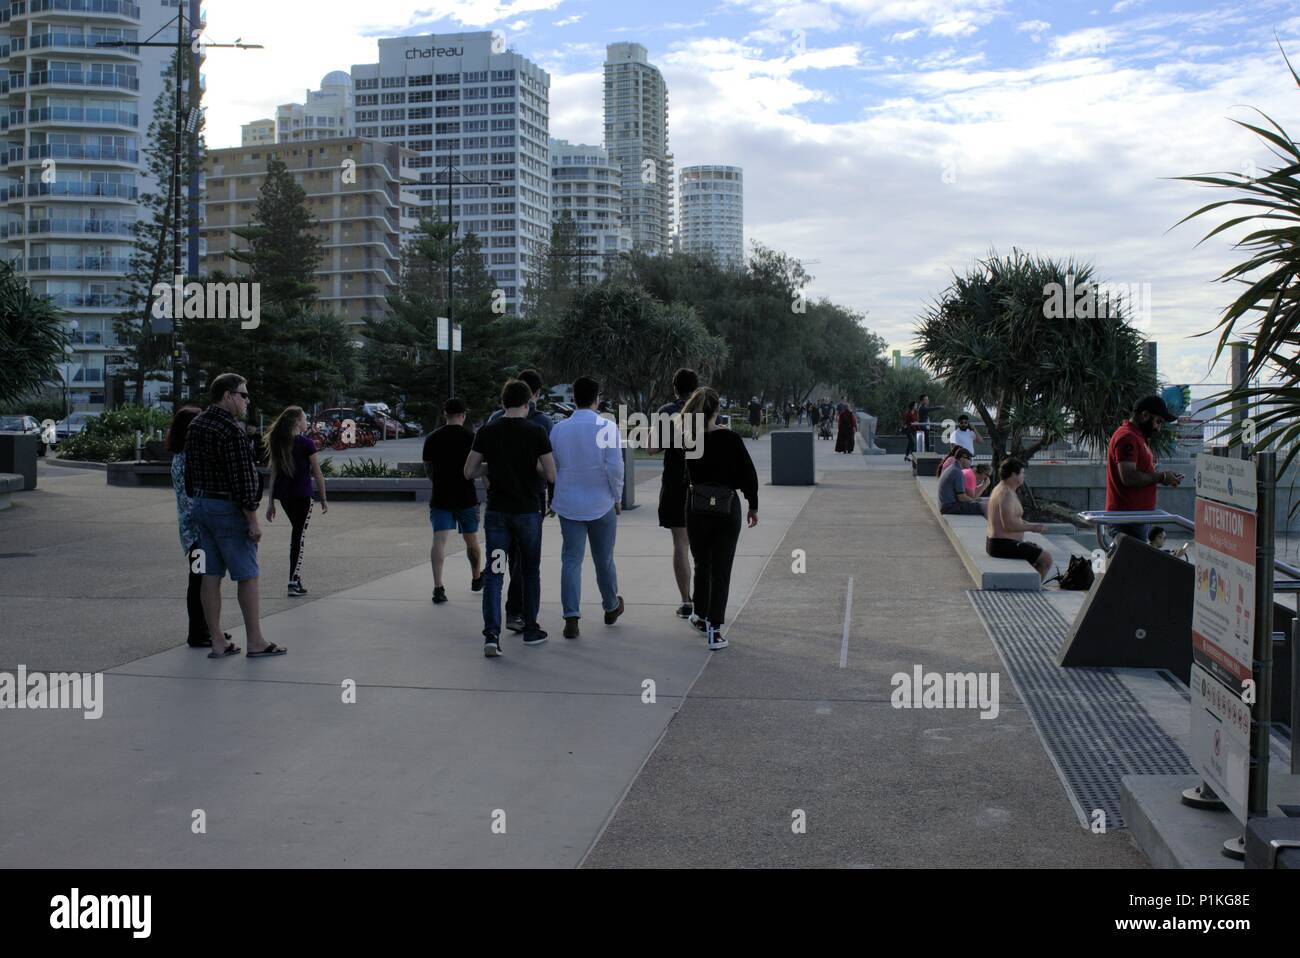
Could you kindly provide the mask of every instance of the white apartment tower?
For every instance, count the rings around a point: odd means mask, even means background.
[[[721,165],[699,165],[685,167],[681,170],[678,197],[680,215],[679,230],[679,248],[684,252],[701,253],[710,252],[723,264],[740,267],[744,262],[743,213],[743,171],[741,167]]]
[[[577,225],[579,249],[586,255],[580,257],[579,280],[584,285],[599,283],[608,274],[608,268],[619,254],[630,251],[632,244],[630,231],[622,225],[620,168],[610,161],[604,149],[598,146],[578,144],[552,138],[550,142],[552,195],[552,222],[557,222],[567,210]]]
[[[648,62],[646,47],[640,44],[623,42],[608,45],[604,71],[604,145],[610,159],[621,170],[623,223],[630,229],[634,246],[654,254],[670,251],[673,213],[673,160],[668,141],[668,92],[661,72]]]
[[[425,203],[433,203],[444,221],[450,217],[460,235],[473,230],[482,243],[486,266],[514,312],[527,278],[547,250],[550,235],[549,74],[486,31],[379,39],[379,63],[352,66],[354,105],[352,126],[357,136],[400,143],[417,153],[412,163],[421,176],[414,190]]]
[[[117,343],[113,321],[122,308],[120,299],[132,249],[131,225],[139,216],[138,195],[158,188],[144,170],[145,139],[171,52],[165,48],[96,46],[100,41],[139,40],[153,35],[177,14],[177,0],[18,0],[0,9],[0,255],[26,277],[34,293],[50,297],[72,327],[72,351],[64,368],[74,409],[99,409],[105,402],[105,371]],[[146,402],[156,401],[160,383],[146,384]]]

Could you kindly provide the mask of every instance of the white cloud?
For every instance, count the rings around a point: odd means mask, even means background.
[[[888,38],[888,42],[903,42],[913,39],[921,34],[921,28],[915,28],[905,31],[897,32]]]
[[[1096,56],[1105,54],[1108,46],[1112,42],[1113,32],[1103,28],[1088,28],[1060,36],[1054,37],[1051,42],[1050,53],[1053,57],[1064,58],[1080,55]]]
[[[1050,30],[1051,26],[1049,22],[1041,20],[1030,20],[1019,23],[1016,27],[1017,32],[1027,32],[1031,34],[1031,40],[1035,43],[1040,42],[1043,34]]]
[[[561,27],[571,25],[582,20],[583,16],[582,14],[576,14],[553,22],[553,26]]]
[[[1148,1],[1146,0],[1119,0],[1111,8],[1111,13],[1121,13],[1129,9],[1137,7]]]

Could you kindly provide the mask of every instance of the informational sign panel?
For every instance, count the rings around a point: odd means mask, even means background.
[[[447,335],[448,319],[444,317],[437,317],[437,350],[446,351],[448,347],[447,342]],[[462,351],[462,327],[457,323],[454,327],[453,340],[453,351],[457,352]]]
[[[1210,785],[1239,821],[1246,823],[1248,812],[1251,709],[1239,696],[1216,680],[1209,672],[1193,664],[1191,671],[1191,742],[1193,763],[1206,783]]]
[[[1257,492],[1255,461],[1202,454],[1196,459],[1196,493],[1198,497],[1209,499],[1254,513],[1257,509]]]
[[[1252,675],[1255,598],[1256,518],[1253,511],[1255,496],[1255,463],[1202,455],[1197,461],[1196,540],[1196,565],[1192,630],[1194,662],[1240,695]],[[1236,505],[1203,497],[1207,491],[1234,501]],[[1235,463],[1230,470],[1219,467],[1219,463]]]

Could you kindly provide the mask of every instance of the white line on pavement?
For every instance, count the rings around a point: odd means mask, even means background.
[[[847,664],[849,633],[851,621],[851,613],[853,589],[853,577],[848,577],[843,634],[839,665],[840,668],[845,668]]]

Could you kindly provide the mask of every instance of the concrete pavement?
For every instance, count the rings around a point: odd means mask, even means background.
[[[273,530],[263,546],[267,636],[292,649],[284,659],[211,661],[183,646],[184,574],[167,490],[107,488],[103,474],[43,467],[41,487],[0,518],[1,668],[104,670],[104,718],[89,722],[73,711],[6,711],[0,761],[19,772],[0,781],[0,862],[44,866],[633,866],[1139,865],[1141,860],[1122,835],[1094,836],[1082,831],[1008,681],[1001,684],[1000,717],[988,722],[973,712],[896,710],[889,706],[890,674],[911,669],[998,670],[998,659],[964,597],[969,581],[898,457],[836,456],[830,443],[816,443],[822,485],[815,488],[768,487],[770,442],[748,442],[760,474],[761,525],[742,533],[732,588],[730,649],[710,656],[699,635],[675,617],[667,534],[655,524],[656,477],[639,484],[639,508],[621,517],[617,557],[627,613],[613,629],[601,624],[588,568],[583,638],[568,643],[559,635],[557,525],[545,526],[542,619],[552,640],[536,649],[507,636],[502,660],[483,659],[478,608],[461,555],[448,557],[450,603],[431,606],[424,507],[397,503],[341,503],[310,526],[306,570],[310,599],[279,598],[289,530]],[[843,630],[848,577],[855,585],[846,652]],[[806,552],[807,572],[792,572],[794,549]],[[806,834],[790,830],[795,810],[806,813]]]
[[[214,661],[187,647],[151,650],[180,640],[184,582],[167,491],[106,488],[102,474],[63,471],[46,483],[18,525],[4,527],[30,556],[18,558],[6,586],[23,613],[19,638],[0,643],[0,661],[35,669],[104,669],[104,716],[91,722],[70,711],[6,711],[0,758],[9,768],[24,768],[40,755],[39,774],[9,776],[0,785],[0,862],[46,866],[571,866],[579,863],[709,655],[699,634],[675,616],[667,533],[658,528],[652,505],[625,514],[620,524],[618,562],[627,613],[614,628],[600,622],[594,577],[587,569],[583,637],[572,643],[560,637],[558,526],[548,522],[544,539],[542,623],[552,632],[548,645],[529,649],[508,635],[501,660],[482,657],[479,604],[460,555],[448,558],[450,603],[431,606],[425,513],[403,505],[346,503],[309,528],[308,561],[313,598],[299,605],[273,601],[263,630],[291,650],[283,659]],[[811,489],[764,489],[762,524],[742,536],[732,592],[742,598]],[[145,642],[118,619],[128,608],[165,627]],[[358,562],[384,510],[394,510],[381,527],[393,545]],[[96,494],[120,504],[108,518],[87,523]],[[72,562],[83,570],[78,580],[49,576]],[[351,588],[330,589],[345,567],[355,574]],[[85,550],[87,525],[104,561]],[[653,479],[639,490],[642,502],[654,502]],[[276,563],[274,536],[262,558]],[[44,645],[52,623],[61,638]],[[48,521],[61,508],[64,522]]]

